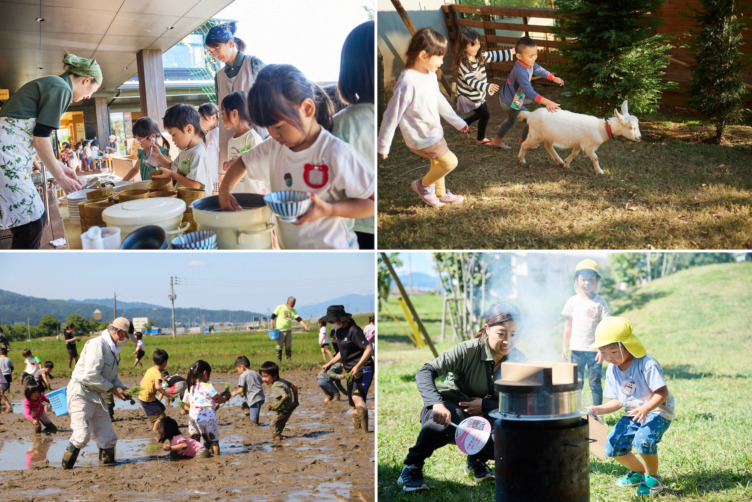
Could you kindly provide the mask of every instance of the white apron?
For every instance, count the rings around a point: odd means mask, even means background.
[[[32,145],[34,127],[36,122],[36,118],[24,119],[9,117],[0,117],[0,228],[7,229],[23,225],[38,220],[44,213],[44,204],[34,185],[31,175],[33,168],[33,162],[36,152]]]

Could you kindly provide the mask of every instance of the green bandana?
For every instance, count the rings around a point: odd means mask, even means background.
[[[85,77],[92,77],[100,85],[102,81],[102,73],[100,67],[95,59],[87,59],[76,56],[72,54],[66,54],[63,60],[64,64],[69,66],[66,72]]]

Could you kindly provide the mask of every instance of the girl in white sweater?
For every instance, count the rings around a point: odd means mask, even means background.
[[[457,115],[439,89],[436,72],[440,67],[447,52],[447,38],[429,28],[423,28],[413,35],[406,54],[406,67],[395,84],[394,93],[384,114],[378,140],[378,151],[382,159],[386,159],[395,130],[399,124],[406,145],[415,153],[430,160],[430,168],[425,176],[412,182],[411,187],[426,204],[436,207],[449,203],[459,203],[464,200],[464,196],[452,194],[445,186],[445,176],[457,166],[457,158],[449,149],[444,137],[440,118],[442,117],[457,129],[468,134],[469,128],[463,119]]]

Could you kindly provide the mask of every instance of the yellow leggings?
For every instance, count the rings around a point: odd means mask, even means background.
[[[437,160],[430,159],[430,168],[428,173],[422,178],[421,182],[423,186],[429,186],[435,183],[435,193],[437,197],[443,197],[446,193],[444,177],[457,167],[458,161],[457,157],[450,151],[449,151]]]

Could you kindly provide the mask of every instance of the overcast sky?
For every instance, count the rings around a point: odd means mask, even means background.
[[[0,289],[35,297],[66,300],[112,298],[115,292],[119,301],[141,301],[163,306],[169,306],[170,276],[178,278],[176,306],[212,309],[246,310],[266,312],[282,303],[291,295],[296,296],[300,307],[353,293],[373,295],[375,280],[375,256],[366,252],[311,252],[299,253],[219,252],[204,253],[178,252],[37,252],[4,252],[0,257]]]

